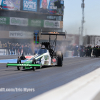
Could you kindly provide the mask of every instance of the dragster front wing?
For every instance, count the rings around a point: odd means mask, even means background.
[[[6,67],[11,66],[15,66],[24,67],[28,66],[26,67],[40,67],[42,65],[38,64],[26,64],[20,63],[22,64],[12,63],[7,63]]]

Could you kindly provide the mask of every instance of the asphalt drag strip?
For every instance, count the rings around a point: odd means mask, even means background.
[[[31,88],[35,90],[36,91],[30,92],[9,92],[0,92],[0,100],[26,100],[33,99],[33,100],[38,97],[42,95],[43,94],[47,93],[50,91],[55,90],[66,85],[70,86],[68,85],[68,84],[82,77],[83,77],[88,74],[95,70],[100,68],[100,58],[79,57],[78,57],[74,57],[76,58],[64,58],[63,62],[63,66],[62,67],[58,66],[51,67],[39,69],[35,70],[37,71],[29,70],[22,70],[18,71],[16,67],[12,67],[6,68],[6,63],[0,63],[0,91],[1,89],[1,88],[8,89],[6,88],[11,88],[13,89],[18,88],[22,89],[27,88],[27,89]],[[62,93],[65,94],[64,96],[65,100],[67,100],[66,98],[70,98],[68,100],[71,98],[72,95],[75,96],[74,93],[78,92],[79,90],[83,90],[83,87],[82,83],[90,83],[92,82],[91,80],[96,78],[95,75],[97,74],[92,74],[88,77],[82,78],[82,80],[78,81],[71,85],[70,85],[71,86],[63,91],[69,92],[71,93],[71,96],[69,95],[66,96],[66,93],[61,90],[60,95],[59,93],[55,93],[51,95],[46,99],[42,99],[45,100],[60,100],[55,98],[62,96]],[[83,97],[88,97],[84,94],[80,94],[82,98]],[[96,86],[96,90],[98,87],[99,81],[94,87]],[[52,99],[51,97],[54,97],[54,95],[57,97]],[[73,99],[76,100],[81,100],[80,98],[78,99]],[[75,86],[79,86],[78,88]],[[88,89],[92,89],[91,87]],[[74,92],[70,92],[71,90]],[[91,93],[89,92],[90,94],[88,95],[91,95]],[[95,96],[94,94],[92,98]],[[83,100],[87,100],[89,99],[85,99]],[[95,73],[99,73],[99,70],[98,72]],[[6,57],[5,59],[7,59]],[[10,59],[12,59],[11,57]],[[75,91],[73,91],[74,89]],[[85,91],[87,91],[86,89]],[[87,82],[86,81],[87,79]]]

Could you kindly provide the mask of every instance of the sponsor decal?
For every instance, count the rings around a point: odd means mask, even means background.
[[[14,25],[23,26],[28,26],[28,19],[26,18],[22,18],[10,17],[10,25]]]
[[[18,66],[32,66],[29,64],[18,64]]]
[[[33,57],[34,56],[25,56],[25,58],[29,59]]]
[[[52,59],[53,62],[56,62],[56,59]]]
[[[33,33],[31,32],[18,31],[9,31],[9,37],[13,37],[22,38],[32,38]]]
[[[48,21],[49,19],[52,20],[59,21],[63,21],[63,16],[47,16]]]
[[[49,65],[49,61],[44,61],[44,65]]]
[[[44,27],[49,28],[60,28],[60,21],[54,21],[48,20],[44,20]]]
[[[0,24],[9,24],[9,19],[10,21],[9,17],[0,17]]]
[[[48,60],[49,58],[48,54],[47,56],[46,54],[44,57],[45,60]]]
[[[39,27],[43,27],[43,20],[29,20],[29,26]]]
[[[0,5],[2,5],[2,9],[11,10],[20,10],[20,0],[2,0],[2,4]]]
[[[23,10],[34,11],[36,12],[37,10],[37,0],[23,0]]]
[[[14,25],[21,26],[29,26],[38,27],[51,28],[62,28],[63,26],[63,21],[59,21],[47,20],[37,20],[39,19],[34,20],[26,18],[22,18],[12,17],[0,17],[0,24]]]
[[[40,0],[40,4],[39,11],[43,13],[56,14],[63,14],[64,4],[64,0]]]

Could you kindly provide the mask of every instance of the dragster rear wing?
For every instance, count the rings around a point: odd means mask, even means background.
[[[55,35],[62,36],[66,36],[65,32],[40,32],[40,35]]]
[[[57,35],[58,36],[65,36],[66,39],[66,32],[42,32],[44,31],[40,32],[40,35],[49,35],[49,44],[51,40],[51,35],[55,35],[56,36],[54,40],[53,45],[54,43],[56,48]]]

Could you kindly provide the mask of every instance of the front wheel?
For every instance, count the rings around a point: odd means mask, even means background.
[[[36,69],[36,67],[33,67],[33,71],[37,70]]]
[[[19,58],[18,57],[17,64],[21,64],[21,59]],[[17,70],[21,70],[21,67],[19,66],[17,66]]]
[[[34,57],[32,63],[32,64],[36,64],[36,61]],[[36,69],[36,67],[31,68],[33,69],[34,72]]]

